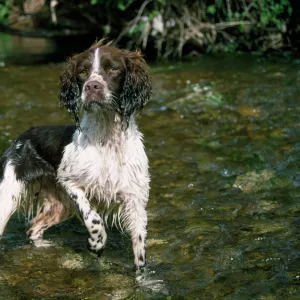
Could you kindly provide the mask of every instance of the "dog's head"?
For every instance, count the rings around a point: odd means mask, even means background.
[[[60,79],[60,87],[59,100],[74,117],[77,124],[79,123],[78,113],[81,107],[87,111],[108,110],[118,112],[127,122],[133,113],[142,109],[149,99],[151,95],[151,84],[147,70],[147,66],[140,52],[138,51],[133,52],[112,47],[109,43],[105,45],[100,41],[85,52],[75,55],[68,60],[68,63]]]

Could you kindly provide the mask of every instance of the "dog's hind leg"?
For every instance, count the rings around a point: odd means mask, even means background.
[[[70,207],[58,200],[58,195],[54,187],[51,188],[51,185],[46,188],[48,189],[43,188],[40,193],[39,197],[42,202],[41,206],[38,210],[36,217],[31,221],[29,231],[28,229],[27,234],[28,238],[34,242],[35,246],[46,246],[51,244],[51,243],[43,241],[43,232],[52,226],[57,224],[65,220],[69,217],[70,213]]]
[[[25,186],[23,182],[16,179],[16,175],[13,167],[9,161],[4,168],[3,177],[0,184],[0,237],[1,237],[9,220],[13,213],[17,210],[21,196],[24,190],[24,186]]]

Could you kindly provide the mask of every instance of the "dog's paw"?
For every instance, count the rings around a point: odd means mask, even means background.
[[[137,275],[143,274],[145,272],[146,268],[146,262],[142,263],[144,264],[135,265],[135,270]]]
[[[87,248],[93,256],[97,258],[101,257],[102,254],[104,250],[104,247],[101,248],[97,250],[95,246],[91,245],[88,242],[87,244]]]
[[[35,247],[40,248],[44,248],[57,246],[57,244],[51,241],[42,239],[35,239],[37,240],[33,240],[32,243]]]

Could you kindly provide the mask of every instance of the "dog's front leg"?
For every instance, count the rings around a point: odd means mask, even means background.
[[[134,254],[134,258],[135,266],[137,271],[143,269],[146,265],[146,246],[147,224],[147,216],[145,204],[137,199],[133,196],[129,196],[127,195],[125,203],[126,207],[126,217],[125,215],[127,229],[129,230],[131,237],[133,250]]]
[[[99,256],[101,255],[106,242],[107,236],[105,229],[103,220],[96,211],[92,209],[90,203],[81,189],[71,188],[66,190],[70,197],[75,203],[81,215],[85,225],[88,231],[90,236],[88,239],[88,249],[92,252]]]

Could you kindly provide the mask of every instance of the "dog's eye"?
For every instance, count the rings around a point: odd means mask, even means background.
[[[112,65],[109,67],[109,72],[113,72],[112,73],[117,71],[118,69],[116,66]]]
[[[86,69],[82,70],[79,74],[81,76],[86,77],[88,74],[87,70]]]

